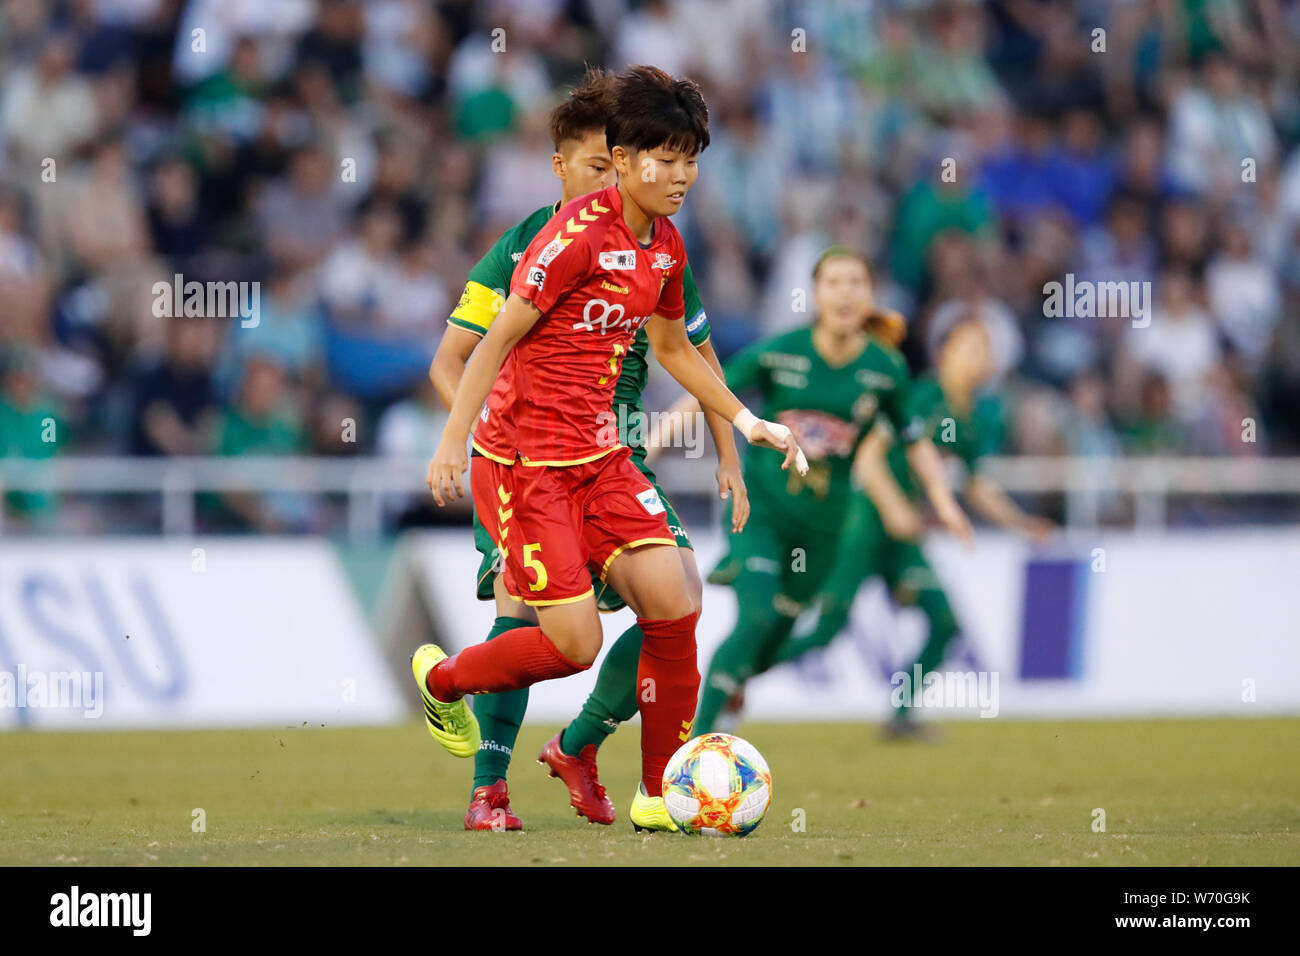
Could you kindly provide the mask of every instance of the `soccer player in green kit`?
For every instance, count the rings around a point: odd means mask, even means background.
[[[562,203],[613,185],[616,178],[606,139],[609,77],[599,70],[590,70],[581,85],[552,112],[553,168],[563,187],[560,202],[540,208],[504,234],[469,273],[467,284],[433,360],[430,376],[444,403],[450,408],[468,358],[503,306],[517,260]],[[598,779],[595,756],[600,744],[622,722],[637,714],[636,682],[642,635],[635,624],[614,641],[600,669],[595,688],[577,718],[546,745],[538,759],[567,785],[573,807],[593,823],[612,824],[616,810]],[[480,726],[481,744],[475,758],[474,787],[464,823],[466,830],[519,830],[523,825],[510,806],[506,777],[517,735],[527,706],[528,689],[475,697],[474,712]],[[696,610],[700,606],[703,588],[688,535],[645,460],[642,395],[648,374],[646,331],[639,331],[621,366],[610,419],[620,427],[619,442],[634,448],[633,461],[657,490],[676,541]],[[501,584],[496,546],[475,513],[474,542],[483,556],[478,573],[478,599],[496,601],[497,616],[487,641],[513,629],[537,625],[536,611],[506,594]],[[743,527],[749,508],[731,423],[713,414],[706,416],[719,456],[717,478],[721,497],[732,501],[734,528]],[[683,278],[687,336],[721,378],[722,369],[709,342],[710,328],[688,263]],[[613,612],[625,606],[621,597],[592,574],[600,610]],[[641,819],[642,829],[659,829],[654,821]]]
[[[942,586],[920,547],[922,521],[917,508],[918,487],[908,459],[884,422],[875,427],[861,446],[854,469],[864,488],[853,492],[833,568],[817,600],[820,613],[812,633],[785,641],[771,662],[775,666],[830,643],[845,627],[858,588],[873,575],[881,575],[896,603],[919,608],[929,621],[928,638],[908,674],[918,665],[923,675],[937,668],[960,627]],[[907,403],[907,419],[921,419],[936,448],[961,460],[972,477],[965,491],[970,506],[994,523],[1040,541],[1052,534],[1054,523],[1022,511],[991,478],[979,472],[980,458],[997,450],[1002,434],[1001,408],[995,397],[978,394],[994,373],[994,362],[988,331],[976,317],[960,320],[941,340],[936,370],[916,380]],[[893,719],[886,727],[886,736],[915,735],[919,726],[910,720],[912,702],[905,697],[896,706]]]
[[[968,541],[970,525],[946,484],[938,454],[925,434],[923,421],[906,413],[911,378],[902,355],[865,331],[867,318],[874,312],[868,265],[861,255],[844,247],[831,247],[820,258],[813,273],[814,323],[751,346],[725,363],[726,381],[735,390],[756,389],[764,399],[764,417],[790,427],[811,463],[806,477],[785,473],[756,454],[746,458],[745,475],[753,509],[743,533],[733,536],[728,561],[739,609],[737,624],[712,657],[692,733],[711,732],[725,703],[742,689],[747,679],[767,669],[790,633],[795,619],[833,572],[844,516],[850,500],[850,473],[857,449],[874,422],[882,418],[894,428],[942,523]]]

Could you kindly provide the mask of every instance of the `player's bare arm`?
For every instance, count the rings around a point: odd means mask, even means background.
[[[469,357],[483,338],[479,335],[454,325],[448,324],[430,366],[429,377],[440,399],[449,410],[452,406],[457,388],[464,374]]]
[[[945,477],[942,461],[937,450],[929,438],[922,438],[907,447],[905,453],[910,466],[919,479],[941,523],[969,547],[973,542],[973,530],[965,513],[957,502]]]
[[[915,540],[921,536],[923,529],[922,517],[901,488],[888,467],[887,454],[892,442],[888,429],[876,425],[859,445],[853,464],[854,475],[879,512],[883,523],[889,535],[897,540]]]
[[[479,413],[508,354],[540,318],[541,313],[529,301],[512,294],[486,334],[470,356],[452,402],[449,420],[428,470],[427,483],[436,503],[441,507],[449,500],[462,498],[461,476],[468,468],[466,446],[474,419]]]
[[[732,531],[737,533],[743,529],[748,519],[750,509],[747,489],[742,476],[742,467],[730,422],[713,412],[705,411],[705,420],[714,441],[718,457],[716,476],[720,500],[732,499],[731,520]],[[721,381],[725,379],[722,367],[710,342],[706,341],[695,347]],[[691,403],[691,409],[680,414],[693,414],[701,410],[698,403],[689,395],[683,400]],[[670,416],[669,421],[680,421],[681,416]]]
[[[700,404],[706,411],[710,410],[727,419],[745,434],[751,444],[762,445],[784,453],[783,471],[794,464],[799,474],[807,474],[807,460],[787,427],[759,419],[750,412],[730,390],[699,352],[690,343],[682,322],[669,320],[652,314],[646,326],[649,341],[659,362]]]
[[[1019,533],[1040,543],[1049,539],[1056,530],[1056,525],[1049,519],[1026,512],[1017,505],[996,481],[984,475],[975,475],[966,489],[966,498],[973,508],[991,522],[1009,530]]]
[[[675,402],[666,410],[656,426],[647,437],[646,445],[647,449],[646,462],[651,464],[659,455],[664,447],[669,447],[679,439],[686,416],[701,413],[700,403],[692,396],[686,393]]]

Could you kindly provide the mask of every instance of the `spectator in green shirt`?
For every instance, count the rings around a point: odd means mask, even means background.
[[[281,367],[268,357],[254,355],[247,360],[241,387],[234,405],[224,411],[217,432],[216,455],[254,457],[304,454],[307,448],[305,429],[289,409],[285,377]],[[220,501],[252,530],[271,533],[311,530],[315,515],[310,500],[303,495],[284,492],[255,493],[239,491],[223,493]]]
[[[0,457],[32,460],[49,458],[56,454],[60,442],[66,440],[55,405],[42,391],[34,357],[21,353],[14,356],[0,368]],[[41,491],[13,490],[4,496],[4,503],[14,515],[28,520],[35,524],[44,524],[53,519],[57,509],[57,498],[49,492]]]

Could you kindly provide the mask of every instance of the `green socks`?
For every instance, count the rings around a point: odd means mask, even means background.
[[[639,627],[634,625],[623,632],[610,649],[598,672],[596,685],[579,714],[564,731],[561,740],[561,751],[575,757],[588,745],[599,747],[621,722],[628,720],[638,712],[637,691],[637,680],[640,652],[643,635]]]
[[[921,668],[922,677],[938,669],[943,662],[949,644],[959,631],[958,623],[945,594],[940,589],[929,589],[921,593],[915,604],[925,613],[929,623],[928,637],[914,665]],[[894,715],[896,719],[906,719],[910,713],[910,708],[905,704],[897,707]],[[913,674],[913,668],[909,667],[906,673]],[[912,693],[921,693],[918,687]]]
[[[792,661],[809,652],[829,645],[848,623],[850,607],[827,602],[822,604],[814,629],[810,633],[788,639],[779,647],[771,662],[771,667]]]
[[[703,691],[691,733],[696,736],[710,732],[727,701],[751,677],[765,670],[774,654],[789,635],[795,623],[795,618],[779,612],[773,604],[773,593],[776,583],[770,576],[742,573],[734,584],[738,600],[739,612],[736,627],[715,652],[702,685]]]
[[[527,707],[529,693],[527,687],[518,690],[501,693],[474,696],[472,707],[480,727],[481,741],[480,748],[475,757],[474,787],[488,786],[500,779],[505,779],[520,726]],[[498,617],[487,637],[488,642],[513,629],[533,626],[531,622],[511,617]]]

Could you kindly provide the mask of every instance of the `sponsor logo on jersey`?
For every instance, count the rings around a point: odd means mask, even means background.
[[[860,432],[859,426],[829,413],[817,410],[791,409],[779,413],[777,421],[789,427],[809,460],[821,459],[832,456],[849,457],[855,449]]]
[[[540,267],[532,267],[529,270],[524,284],[536,286],[540,290],[543,286],[546,275],[545,269]]]
[[[657,253],[651,268],[665,270],[672,268],[678,262],[669,253]]]
[[[584,305],[582,321],[573,323],[573,330],[598,331],[602,334],[612,331],[619,331],[623,330],[636,331],[648,320],[648,316],[625,316],[625,308],[622,304],[610,303],[602,299],[591,299]]]
[[[651,488],[635,495],[636,497],[648,514],[653,515],[664,513],[665,509],[655,489]]]
[[[612,270],[634,270],[636,266],[636,250],[617,250],[615,251],[603,251],[599,254],[598,263],[600,268]]]
[[[518,263],[523,255],[522,250],[517,252],[511,253],[511,257],[513,262]]]
[[[626,295],[630,293],[630,288],[612,283],[607,280],[602,280],[601,287],[604,290],[620,294]]]
[[[705,310],[701,309],[686,325],[686,330],[689,334],[693,334],[703,327],[707,322],[707,316]]]
[[[559,239],[554,239],[548,245],[544,247],[538,257],[537,265],[543,267],[548,266],[563,249],[565,247],[565,243]]]

